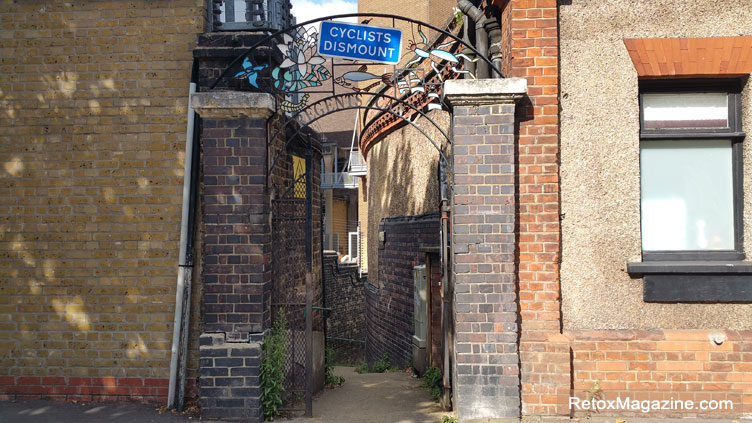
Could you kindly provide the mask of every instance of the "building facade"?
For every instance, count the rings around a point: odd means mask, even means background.
[[[167,394],[180,224],[189,88],[196,38],[205,30],[206,10],[203,0],[187,0],[169,3],[141,1],[121,2],[3,2],[0,8],[2,19],[2,50],[0,158],[3,164],[1,259],[0,395],[4,398],[40,398],[91,400],[139,399],[163,403]],[[197,344],[200,294],[194,291],[192,344]],[[198,365],[197,349],[192,347],[188,368],[195,389]]]
[[[752,324],[748,300],[748,189],[748,143],[742,140],[749,118],[749,31],[743,19],[749,12],[741,2],[704,2],[688,7],[675,3],[617,3],[533,1],[500,1],[504,76],[526,78],[528,95],[517,104],[514,158],[515,240],[513,260],[519,318],[520,416],[575,415],[568,403],[569,396],[598,395],[647,399],[732,399],[737,417],[749,413],[748,341]],[[666,100],[666,94],[693,96],[715,94],[720,123],[660,123],[650,128],[650,96]],[[386,145],[420,145],[426,139],[398,125],[365,139],[370,178],[378,172],[401,176],[403,166],[416,166],[414,158],[393,162],[380,156],[379,151],[394,151]],[[686,113],[707,120],[694,110],[711,110],[712,104],[663,104],[663,116]],[[496,358],[471,353],[472,370],[483,373]],[[382,254],[377,242],[369,240],[369,268],[378,268]],[[377,213],[369,204],[369,235],[385,216],[397,216],[400,212]],[[369,179],[368,198],[388,197],[388,189]],[[702,166],[707,185],[696,185],[686,166]],[[417,167],[424,172],[437,167],[438,156]],[[675,410],[655,413],[659,416],[697,415]],[[430,185],[419,181],[397,191],[422,189]],[[381,278],[371,270],[369,281],[383,290]],[[663,162],[664,158],[687,153],[678,163]],[[491,316],[479,313],[472,322],[491,322]],[[686,172],[662,184],[667,172]],[[699,212],[698,204],[707,201],[714,206]],[[611,411],[612,415],[629,415],[630,410]],[[462,315],[456,310],[455,331]],[[435,203],[423,211],[439,211]],[[458,133],[455,125],[455,166]]]
[[[750,138],[733,132],[749,132],[752,121],[752,97],[749,90],[751,29],[743,24],[751,15],[744,2],[705,2],[686,5],[680,2],[638,3],[629,6],[580,2],[560,7],[561,207],[561,325],[570,341],[574,390],[588,390],[598,381],[604,390],[658,397],[669,393],[678,398],[730,398],[736,403],[736,415],[750,414],[750,349],[752,309],[749,303],[750,211]],[[724,122],[702,123],[714,115],[693,110],[713,110],[713,97],[721,99],[715,111]],[[709,261],[738,269],[731,274],[705,267]],[[656,97],[665,102],[656,108]]]

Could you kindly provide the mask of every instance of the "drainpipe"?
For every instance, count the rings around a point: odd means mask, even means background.
[[[194,64],[189,92],[186,138],[181,228],[175,311],[173,329],[173,336],[171,350],[170,373],[168,397],[168,408],[177,408],[181,410],[183,406],[187,345],[191,287],[193,264],[192,246],[193,224],[195,220],[195,186],[197,179],[195,174],[198,167],[193,165],[198,156],[196,149],[198,145],[195,139],[197,135],[195,113],[191,106],[190,96],[196,92],[197,71],[195,62]]]
[[[484,28],[484,24],[486,19],[484,13],[479,9],[469,0],[458,0],[457,4],[459,8],[463,13],[471,18],[475,23],[475,34],[476,43],[475,47],[481,55],[487,57],[488,51],[488,39],[487,34]],[[488,64],[481,60],[476,63],[476,73],[475,75],[477,79],[485,79],[489,78],[489,69]]]
[[[489,58],[497,69],[501,70],[502,60],[501,41],[502,37],[501,28],[501,11],[496,5],[491,5],[486,8],[487,19],[484,24],[484,28],[488,35],[490,44],[489,49]],[[491,71],[491,78],[501,78],[501,75],[494,71]]]
[[[472,39],[473,37],[472,30],[474,30],[474,23],[468,15],[463,14],[463,41],[467,44],[463,48],[462,53],[471,59],[464,62],[464,69],[471,73],[469,74],[463,74],[463,78],[470,78],[470,75],[475,75],[476,71],[476,63],[473,61],[476,57],[475,53],[467,46],[473,45]]]

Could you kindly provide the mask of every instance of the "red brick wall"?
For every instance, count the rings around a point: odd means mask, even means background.
[[[72,377],[0,376],[0,400],[17,400],[48,399],[66,401],[74,400],[94,402],[117,401],[140,401],[152,403],[162,403],[166,402],[168,391],[168,378],[146,378],[132,377],[128,378],[102,377]],[[186,395],[194,398],[197,394],[197,387],[195,378],[187,381]]]
[[[518,106],[517,117],[519,122],[518,143],[519,225],[518,254],[519,266],[518,270],[520,311],[522,317],[520,348],[523,415],[550,415],[556,413],[557,396],[567,395],[569,386],[569,349],[565,339],[560,334],[560,297],[559,276],[560,244],[559,211],[558,146],[559,121],[558,112],[558,12],[556,0],[512,0],[505,10],[504,17],[509,16],[506,31],[511,29],[511,37],[503,37],[508,45],[503,46],[504,51],[511,50],[511,56],[507,55],[510,76],[527,78],[529,101],[524,101]]]
[[[657,331],[612,330],[608,331],[575,331],[566,333],[567,337],[572,338],[574,395],[593,389],[597,382],[606,399],[623,398],[627,397],[652,400],[669,398],[699,401],[704,399],[731,400],[735,404],[731,415],[736,417],[752,412],[752,331],[661,330]],[[671,413],[662,411],[649,416],[688,417],[693,415],[684,410]],[[722,335],[725,340],[721,345],[716,345],[710,338],[714,335]],[[600,415],[615,414],[629,416],[629,412],[621,411],[616,413],[603,410]],[[719,417],[719,411],[698,414]],[[568,407],[562,407],[564,412],[568,412]]]
[[[559,269],[560,257],[559,197],[558,35],[557,6],[555,0],[512,0],[505,10],[511,37],[503,37],[503,49],[511,51],[505,58],[509,76],[524,77],[528,82],[528,98],[518,106],[518,115],[519,257],[518,277],[521,320],[520,350],[522,415],[550,415],[571,413],[567,403],[571,387],[575,395],[598,388],[608,400],[617,396],[643,399],[731,399],[736,406],[731,415],[737,417],[752,412],[752,331],[718,331],[726,338],[722,345],[715,345],[709,337],[713,332],[706,330],[656,330],[646,331],[624,330],[561,332]],[[668,417],[719,416],[717,412],[688,414],[686,410],[672,413],[651,411],[650,417]],[[601,410],[600,415],[630,416],[627,410],[610,412]]]

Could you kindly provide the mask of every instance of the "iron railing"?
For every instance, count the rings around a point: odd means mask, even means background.
[[[327,189],[342,188],[353,189],[358,188],[358,182],[357,177],[353,176],[349,173],[345,172],[327,172],[321,174],[321,189]]]
[[[276,31],[293,25],[297,22],[291,12],[292,5],[289,0],[213,0],[212,21],[213,31],[252,31],[263,30]]]
[[[365,160],[363,156],[359,150],[351,150],[350,155],[350,167],[349,171],[352,176],[365,176],[367,173],[367,165]]]

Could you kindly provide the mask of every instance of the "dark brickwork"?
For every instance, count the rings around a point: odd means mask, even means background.
[[[378,287],[370,283],[365,283],[364,286],[366,314],[365,312],[366,334],[366,342],[365,349],[367,361],[372,363],[378,352],[374,344],[380,339],[377,335],[377,325],[381,322],[381,317],[375,312],[379,307],[380,296]]]
[[[356,364],[362,362],[365,358],[365,278],[360,279],[357,265],[338,264],[336,252],[325,252],[324,256],[323,271],[326,307],[332,310],[326,320],[327,347],[333,351],[333,362]]]
[[[368,362],[372,363],[387,354],[392,364],[404,368],[409,364],[412,351],[414,291],[413,276],[413,267],[426,263],[426,248],[437,248],[440,242],[439,235],[439,215],[435,213],[418,216],[386,218],[379,224],[380,231],[384,231],[385,241],[380,244],[378,270],[378,292],[375,296],[372,292],[367,292],[367,333],[366,358]]]
[[[431,330],[430,337],[431,343],[430,360],[428,365],[443,369],[443,336],[441,330],[441,304],[442,300],[441,295],[441,261],[438,253],[433,253],[428,256],[428,261],[430,284],[430,326]]]
[[[200,365],[199,393],[203,418],[250,419],[260,421],[260,391],[258,379],[258,366],[259,344],[269,323],[268,291],[271,283],[270,260],[271,245],[270,218],[270,202],[265,190],[266,118],[239,118],[235,119],[202,119],[202,148],[203,266],[202,270],[203,292],[203,332],[199,349]]]
[[[510,97],[505,104],[492,98],[454,99],[447,96],[453,106],[454,140],[454,184],[452,242],[455,313],[455,372],[453,384],[455,403],[460,419],[497,418],[518,417],[520,412],[517,308],[515,286],[515,254],[514,103]]]
[[[258,402],[258,392],[249,384],[243,391],[211,385],[218,383],[238,383],[238,379],[205,382],[203,377],[224,374],[231,378],[232,369],[251,374],[258,373],[258,361],[245,360],[242,369],[235,358],[228,356],[226,360],[208,360],[207,355],[225,349],[237,352],[238,346],[261,341],[265,332],[271,325],[271,301],[273,260],[302,263],[304,273],[296,275],[295,287],[304,282],[305,248],[281,249],[273,255],[272,207],[271,192],[282,193],[292,184],[294,172],[292,154],[305,158],[305,150],[297,139],[284,148],[287,133],[281,132],[267,149],[267,131],[273,135],[283,122],[279,117],[268,122],[266,116],[251,118],[207,118],[202,121],[202,148],[203,266],[202,270],[203,292],[203,333],[214,336],[212,349],[202,348],[200,352],[202,411],[206,417],[229,418],[254,417],[252,405]],[[320,156],[314,155],[312,159],[313,190],[312,194],[314,306],[322,305],[320,238]],[[269,180],[270,188],[266,188],[267,151],[281,153]],[[303,313],[291,311],[287,316],[291,330],[303,330]],[[314,331],[323,330],[323,313],[317,310],[314,314]],[[221,400],[203,402],[218,392],[222,392]],[[300,231],[304,239],[305,224],[301,224]],[[305,347],[301,337],[298,349]],[[303,213],[301,222],[306,221]]]
[[[264,191],[265,177],[264,159],[266,148],[266,119],[244,119],[204,119],[202,136],[203,206],[203,256],[204,262],[202,279],[204,284],[203,313],[204,332],[227,332],[229,338],[246,337],[249,332],[258,333],[264,329],[265,311],[263,296],[265,287],[270,281],[269,260],[271,238],[269,220],[269,201]]]
[[[200,403],[202,411],[202,418],[221,418],[225,420],[244,420],[261,421],[262,411],[260,401],[261,391],[259,373],[260,348],[261,334],[255,334],[246,342],[228,342],[224,334],[201,334],[199,352],[200,358]]]
[[[193,52],[193,56],[199,63],[199,91],[207,91],[212,84],[235,58],[247,52],[248,48],[264,38],[263,34],[233,33],[214,33],[199,35],[198,45]],[[250,91],[254,90],[245,78],[232,78],[236,73],[242,69],[239,63],[237,68],[228,73],[217,85],[216,89],[239,91]],[[265,48],[257,48],[250,58],[252,62],[257,64],[270,62]],[[267,80],[270,76],[271,69],[276,65],[272,65],[258,72],[258,81]]]

